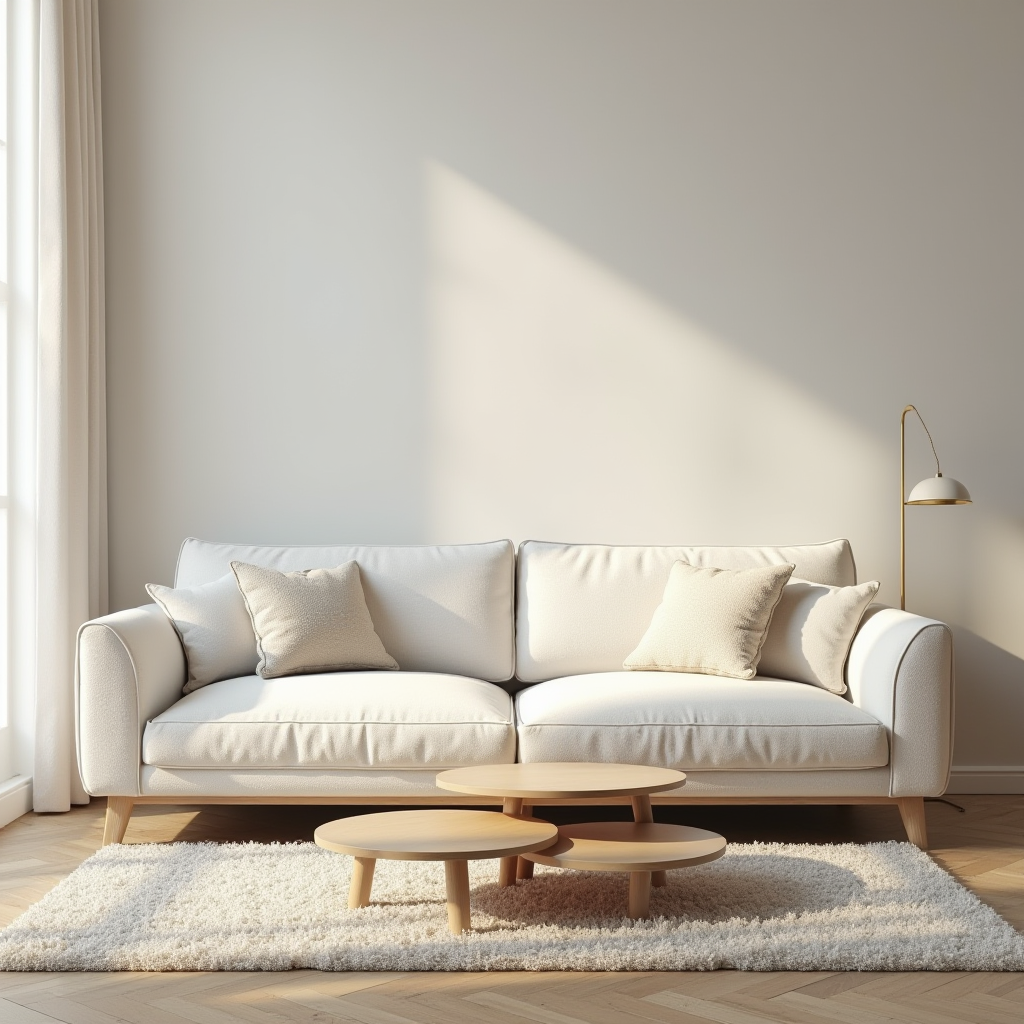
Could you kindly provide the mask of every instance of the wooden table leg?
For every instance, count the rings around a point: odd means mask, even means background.
[[[647,919],[650,915],[651,872],[635,871],[630,873],[628,909],[628,914],[631,919]]]
[[[653,812],[649,795],[640,795],[631,797],[635,823],[653,823]],[[663,871],[656,871],[651,873],[651,881],[654,886],[663,886],[667,884],[667,873]]]
[[[516,874],[517,880],[527,880],[532,878],[534,873],[534,862],[519,856],[518,860]],[[522,816],[528,818],[532,816],[532,805],[523,804],[521,811]]]
[[[445,860],[445,872],[449,928],[452,933],[457,935],[470,929],[470,897],[468,867],[468,862],[464,860]]]
[[[500,863],[499,882],[499,887],[507,887],[516,885],[518,856],[502,858]],[[517,817],[521,815],[523,804],[522,798],[506,797],[503,803],[503,813],[510,816]]]
[[[349,909],[356,909],[370,905],[370,897],[375,866],[375,858],[361,858],[357,857],[354,864],[349,897]]]

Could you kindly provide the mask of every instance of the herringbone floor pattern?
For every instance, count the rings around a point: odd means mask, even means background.
[[[0,1024],[112,1024],[117,1021],[144,1024],[277,1024],[355,1021],[367,1024],[454,1024],[484,1020],[496,1024],[642,1024],[646,1022],[745,1024],[880,1024],[896,1021],[918,1024],[1022,1024],[1024,1020],[1024,974],[747,973],[722,971],[703,974],[327,974],[299,971],[281,974],[0,974]],[[1018,928],[1024,928],[1024,796],[969,796],[955,798],[967,807],[964,815],[942,804],[928,804],[933,857]],[[102,800],[66,815],[28,815],[0,831],[0,924],[9,922],[99,847],[102,828]],[[680,820],[719,831],[734,841],[762,840],[832,842],[904,839],[895,809],[884,807],[818,808],[657,808],[659,820]],[[334,809],[229,807],[198,811],[173,808],[141,808],[132,821],[125,841],[309,839],[316,824],[339,815]]]

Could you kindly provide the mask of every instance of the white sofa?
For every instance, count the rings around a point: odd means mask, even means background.
[[[792,561],[798,577],[832,585],[856,583],[853,557],[847,541],[791,547],[624,547],[526,542],[516,552],[511,542],[427,547],[269,547],[212,543],[188,539],[178,558],[175,587],[197,586],[220,578],[234,559],[284,570],[328,567],[356,559],[376,631],[402,670],[224,680],[182,695],[187,663],[175,628],[155,603],[86,622],[79,631],[76,682],[79,769],[89,794],[109,797],[104,843],[121,841],[134,804],[155,803],[483,804],[486,798],[459,797],[434,786],[437,771],[466,765],[520,761],[599,761],[641,763],[683,769],[686,785],[654,799],[663,803],[896,803],[912,841],[926,847],[923,797],[942,794],[948,781],[952,742],[952,647],[950,629],[940,622],[876,605],[868,609],[846,661],[849,692],[842,697],[807,684],[763,677],[748,680],[661,672],[624,672],[621,664],[648,627],[674,560],[734,569]]]

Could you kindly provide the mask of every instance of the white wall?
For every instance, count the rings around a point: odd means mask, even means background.
[[[115,607],[140,603],[145,581],[169,582],[183,536],[277,542],[435,542],[510,536],[624,542],[785,542],[851,537],[863,578],[881,578],[885,600],[898,601],[898,419],[912,400],[928,418],[945,470],[972,488],[973,507],[909,510],[909,607],[955,623],[958,648],[957,765],[999,768],[980,788],[1024,785],[1024,696],[1024,478],[1021,474],[1024,232],[1024,5],[1011,1],[810,0],[387,2],[104,0],[101,7],[107,232],[112,592]],[[909,482],[933,473],[923,432],[910,424]]]

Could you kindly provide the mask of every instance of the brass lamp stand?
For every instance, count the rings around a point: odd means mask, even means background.
[[[955,479],[943,476],[931,434],[915,405],[906,405],[901,416],[901,463],[900,470],[901,482],[900,561],[900,608],[905,611],[905,508],[909,505],[957,505],[970,504],[972,500],[966,487]],[[907,414],[912,411],[917,415],[928,437],[936,464],[936,475],[919,482],[906,497],[905,486],[905,422]]]

